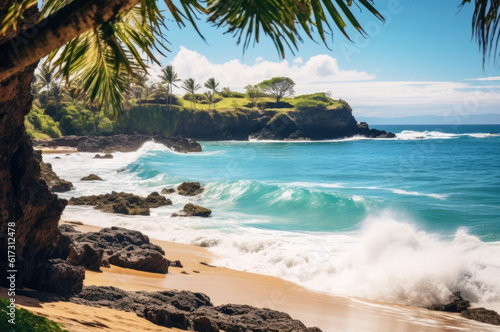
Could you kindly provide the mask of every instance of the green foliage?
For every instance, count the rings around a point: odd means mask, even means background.
[[[309,94],[296,96],[294,99],[297,100],[313,100],[318,101],[329,104],[331,104],[335,101],[332,98],[328,97],[326,93],[322,92],[318,93],[312,94]]]
[[[58,127],[59,123],[55,122],[52,118],[44,113],[44,111],[35,107],[30,112],[26,117],[25,122],[29,123],[28,128],[33,137],[38,135],[35,135],[36,132],[44,134],[50,137],[60,137],[62,136],[61,132]]]
[[[123,114],[122,118],[120,118],[118,124],[114,129],[114,133],[120,133],[131,134],[135,133],[146,134],[152,134],[156,132],[161,132],[168,136],[173,134],[179,118],[182,112],[185,112],[185,109],[177,106],[159,105],[147,104],[149,105],[140,105],[134,106],[129,110]]]
[[[12,331],[48,332],[67,332],[67,330],[63,330],[61,324],[52,321],[44,317],[36,315],[23,308],[15,309],[15,326],[7,321],[12,317],[9,316],[10,310],[9,306],[11,301],[0,297],[0,330],[5,332]]]
[[[298,102],[294,107],[298,110],[324,110],[327,108],[327,104],[323,102],[314,100],[306,100]]]
[[[259,83],[259,86],[262,91],[275,99],[276,103],[279,103],[284,97],[290,96],[294,94],[294,90],[295,82],[291,79],[287,77],[276,77]]]
[[[89,135],[95,133],[94,124],[92,114],[90,110],[83,109],[73,104],[68,104],[59,111],[61,116],[60,121],[60,129],[64,135]]]
[[[193,102],[193,97],[195,102],[201,102],[205,100],[205,95],[201,93],[195,94],[194,95],[190,93],[186,93],[182,98],[187,101]]]
[[[231,92],[231,93],[230,97],[235,98],[240,98],[238,99],[245,98],[245,94],[243,93],[235,92]]]

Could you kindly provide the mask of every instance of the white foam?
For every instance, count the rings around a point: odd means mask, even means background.
[[[463,137],[469,137],[482,139],[483,138],[488,138],[498,136],[498,135],[487,133],[467,133],[459,134],[449,133],[445,133],[437,131],[425,131],[421,132],[419,131],[405,130],[400,133],[396,133],[396,138],[400,140],[416,140],[439,139],[455,139]]]

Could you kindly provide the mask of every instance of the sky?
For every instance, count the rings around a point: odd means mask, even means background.
[[[168,37],[170,52],[161,58],[161,65],[152,65],[150,72],[154,82],[163,65],[173,64],[181,79],[193,77],[201,83],[210,77],[215,77],[220,84],[242,92],[247,84],[254,84],[275,76],[287,76],[295,80],[295,94],[322,92],[331,92],[333,98],[341,98],[349,102],[356,116],[398,117],[416,115],[453,115],[491,113],[500,114],[500,66],[488,60],[483,68],[483,56],[473,39],[471,26],[473,9],[471,3],[459,10],[460,0],[437,1],[433,0],[375,0],[375,7],[387,18],[384,24],[365,11],[352,7],[369,37],[364,38],[352,30],[348,30],[353,42],[348,41],[337,29],[329,39],[329,49],[323,43],[305,39],[294,52],[287,50],[285,59],[281,58],[271,41],[267,38],[245,50],[231,34],[224,34],[224,30],[200,20],[198,24],[206,42],[190,27],[179,29],[175,23],[169,22]],[[183,90],[179,89],[173,92],[181,95]]]

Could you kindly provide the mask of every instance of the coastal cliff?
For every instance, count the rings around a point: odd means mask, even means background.
[[[120,122],[119,133],[130,134],[152,134],[159,131],[168,136],[183,136],[199,140],[248,140],[248,138],[281,140],[286,139],[294,140],[299,139],[321,140],[358,136],[391,138],[396,135],[382,131],[370,129],[366,123],[358,123],[352,113],[352,109],[346,104],[340,107],[323,109],[319,108],[311,108],[302,110],[290,109],[255,110],[251,109],[209,110],[196,110],[158,105],[146,105],[134,107],[124,115]],[[141,123],[135,121],[140,115]],[[168,126],[164,124],[168,122]]]

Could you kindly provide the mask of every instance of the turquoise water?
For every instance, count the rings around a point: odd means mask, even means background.
[[[153,210],[150,217],[106,214],[84,207],[67,206],[63,218],[104,226],[118,225],[140,230],[155,238],[209,247],[217,256],[216,265],[277,276],[317,290],[339,295],[352,296],[420,306],[446,301],[451,292],[458,290],[475,304],[500,311],[500,136],[489,133],[500,132],[500,125],[485,126],[376,126],[397,133],[397,139],[352,139],[316,142],[202,142],[203,153],[179,154],[153,143],[148,143],[136,153],[115,154],[115,160],[92,160],[93,154],[80,153],[54,160],[55,156],[45,156],[60,176],[73,182],[76,190],[61,195],[65,197],[120,191],[132,192],[143,195],[188,181],[200,181],[207,190],[197,197],[170,195],[174,205]],[[171,214],[181,209],[188,201],[213,209],[211,218],[170,218]],[[105,181],[96,183],[78,181],[83,173],[97,173]],[[74,165],[85,165],[84,171]],[[116,173],[123,166],[126,172]]]
[[[130,166],[132,170],[140,170],[139,176],[145,180],[161,174],[172,175],[172,182],[193,180],[212,185],[208,194],[214,193],[221,200],[232,200],[224,210],[245,213],[250,219],[257,216],[264,222],[247,224],[254,227],[276,230],[307,231],[353,231],[370,214],[387,209],[391,209],[407,216],[427,231],[453,236],[458,226],[464,226],[485,241],[500,241],[500,136],[449,136],[437,134],[440,139],[373,140],[301,143],[202,142],[204,154],[196,158],[166,151],[142,157]],[[423,134],[427,129],[459,133],[481,133],[500,132],[500,126],[466,126],[458,128],[432,128],[410,126]],[[404,126],[387,126],[382,128],[400,133]],[[239,190],[237,196],[231,195],[236,186]]]

